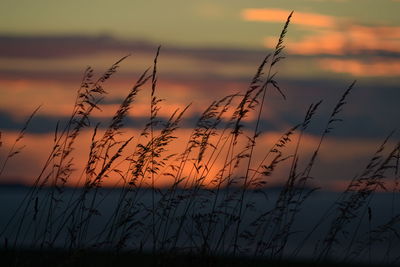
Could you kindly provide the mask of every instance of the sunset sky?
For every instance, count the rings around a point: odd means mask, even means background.
[[[193,104],[188,112],[180,134],[187,132],[195,118],[211,101],[229,94],[245,90],[263,57],[273,49],[288,15],[294,9],[294,13],[285,41],[285,61],[279,62],[277,79],[288,100],[284,100],[274,91],[270,91],[263,116],[264,144],[272,144],[271,139],[301,121],[309,105],[314,102],[325,99],[313,125],[305,138],[304,151],[311,151],[330,112],[343,91],[356,79],[357,83],[342,114],[343,121],[332,133],[323,148],[318,168],[315,172],[316,184],[334,189],[360,171],[386,135],[400,126],[400,37],[399,0],[310,0],[185,1],[181,0],[157,1],[100,0],[94,1],[57,1],[47,0],[27,1],[1,0],[0,5],[0,128],[3,144],[0,148],[0,165],[27,117],[37,106],[42,105],[21,145],[26,145],[23,152],[12,160],[0,178],[1,182],[30,183],[30,175],[39,171],[50,147],[57,121],[69,116],[83,72],[89,64],[99,75],[121,57],[131,53],[105,87],[109,93],[103,106],[103,113],[95,114],[100,118],[110,118],[140,73],[152,65],[158,45],[162,46],[158,68],[159,76],[158,95],[165,100],[165,108],[160,110],[160,116],[168,117],[173,108]],[[130,115],[127,131],[137,133],[141,123],[148,118],[148,93],[142,93]],[[77,161],[84,162],[86,154],[77,154]]]

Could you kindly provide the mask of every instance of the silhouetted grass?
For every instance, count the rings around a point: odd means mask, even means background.
[[[301,164],[303,137],[322,103],[311,104],[304,116],[304,120],[286,131],[271,148],[259,147],[261,117],[268,91],[275,90],[286,98],[276,79],[276,69],[283,57],[284,39],[293,13],[290,13],[274,51],[262,60],[247,89],[212,102],[200,116],[181,152],[175,147],[172,154],[169,149],[176,142],[179,125],[190,105],[182,110],[176,109],[167,120],[158,117],[158,112],[163,102],[157,95],[159,47],[154,58],[153,67],[145,70],[132,87],[104,131],[91,122],[92,112],[97,109],[106,93],[103,85],[115,72],[126,57],[121,58],[95,81],[91,67],[85,71],[70,118],[65,125],[57,124],[52,148],[45,163],[26,196],[1,232],[5,258],[10,266],[26,266],[51,264],[55,266],[75,266],[146,265],[182,265],[207,266],[289,265],[302,266],[300,261],[291,262],[290,257],[296,259],[312,235],[322,228],[320,242],[315,244],[314,258],[303,265],[327,265],[331,260],[348,262],[361,260],[365,252],[371,257],[371,248],[375,243],[390,240],[386,254],[392,253],[400,240],[398,233],[400,215],[392,213],[392,217],[386,224],[371,228],[372,213],[370,203],[377,189],[384,189],[388,178],[396,182],[392,194],[398,193],[400,142],[386,152],[390,136],[384,141],[363,172],[349,182],[349,186],[305,237],[295,250],[287,245],[294,232],[293,227],[305,202],[316,190],[309,183],[324,141],[340,120],[341,113],[354,86],[354,81],[343,93],[329,117],[314,151],[305,164]],[[138,136],[127,136],[124,132],[124,120],[134,105],[137,96],[148,84],[151,89],[148,121]],[[255,208],[254,193],[262,193],[269,177],[273,176],[277,167],[283,165],[287,170],[287,179],[272,206],[261,210]],[[84,129],[93,131],[86,166],[76,166],[71,155],[76,141]],[[119,194],[111,214],[102,215],[99,210],[108,195],[100,190],[104,180],[119,178],[119,186],[114,190]],[[1,166],[0,175],[14,155],[21,151],[19,144],[35,111],[28,120]],[[66,194],[72,175],[80,176],[79,183],[72,193]],[[255,114],[255,122],[252,128],[245,128],[243,122],[251,113]],[[155,182],[160,179],[172,181],[166,189],[158,189]],[[360,225],[365,221],[369,222],[369,233],[362,233]],[[105,225],[96,225],[96,217],[104,217]],[[262,158],[254,156],[257,148],[264,152]],[[144,199],[149,189],[151,193],[151,201]],[[391,258],[389,263],[397,264],[400,258]],[[293,152],[288,149],[290,142],[294,147]],[[33,251],[19,250],[29,246]],[[393,198],[392,206],[397,204]],[[217,162],[223,162],[219,168]]]

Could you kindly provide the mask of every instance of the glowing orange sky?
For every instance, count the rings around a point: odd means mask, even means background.
[[[331,184],[339,184],[355,174],[344,167],[341,172],[325,172],[343,166],[341,161],[346,161],[355,169],[361,169],[365,165],[360,161],[354,161],[354,158],[364,158],[376,149],[376,140],[364,140],[350,139],[346,141],[332,138],[325,142],[314,173],[317,176],[323,175],[324,180]],[[51,150],[54,134],[27,134],[21,143],[25,146],[20,154],[13,157],[3,175],[3,181],[30,184],[38,175]],[[81,177],[87,162],[87,157],[92,131],[84,131],[79,138],[72,155],[74,159],[74,172],[67,184],[74,186],[78,183],[82,184],[85,176]],[[220,156],[209,158],[213,149],[209,148],[209,152],[205,156],[205,162],[209,162],[209,168],[204,170],[201,175],[205,175],[204,186],[215,187],[211,182],[222,168],[227,149],[222,150]],[[281,136],[281,132],[271,132],[261,136],[256,147],[254,161],[251,168],[255,168],[261,164],[261,160],[268,151]],[[124,129],[124,137],[134,136],[132,144],[128,146],[122,156],[112,165],[116,168],[125,173],[129,166],[125,158],[133,152],[140,136],[140,131],[136,130]],[[164,155],[173,154],[181,154],[185,149],[187,140],[191,133],[191,129],[183,129],[176,132],[177,139],[168,147]],[[319,136],[305,135],[301,145],[301,153],[300,164],[306,164],[318,144]],[[270,185],[280,184],[288,174],[288,163],[281,163],[272,177],[262,178]],[[160,174],[155,176],[156,185],[160,187],[171,185],[174,180],[169,176],[162,175],[163,172],[173,172],[168,166],[160,170]],[[193,162],[189,160],[182,174],[187,181],[189,185],[200,177],[193,169]],[[103,179],[103,185],[108,186],[123,185],[120,176],[111,172],[109,177]],[[8,150],[18,134],[9,132],[3,136],[4,146],[2,156]],[[295,144],[293,143],[283,150],[287,153],[293,153]],[[151,183],[147,177],[141,185],[149,187]],[[272,159],[272,155],[262,164],[267,164]],[[315,181],[315,185],[321,185],[325,183]],[[343,177],[334,183],[335,177]],[[18,168],[19,164],[24,164],[24,168]],[[175,163],[172,159],[169,164]],[[237,147],[243,147],[244,143]],[[236,175],[241,174],[240,170]]]
[[[158,66],[158,81],[157,96],[165,100],[158,115],[165,120],[175,109],[191,104],[179,133],[177,143],[171,146],[172,153],[181,151],[197,117],[211,102],[229,94],[244,92],[263,57],[274,49],[287,16],[295,10],[284,41],[283,60],[276,65],[276,79],[287,97],[286,101],[271,87],[261,116],[263,131],[257,158],[261,155],[282,132],[302,120],[309,104],[324,99],[323,105],[313,128],[304,138],[304,153],[309,155],[321,131],[322,121],[329,113],[343,90],[353,80],[358,80],[354,96],[344,110],[344,129],[333,133],[324,145],[325,151],[321,153],[321,167],[315,173],[324,176],[324,169],[332,172],[320,181],[323,185],[334,186],[342,183],[336,170],[353,171],[352,164],[361,164],[374,150],[387,133],[398,126],[400,83],[400,22],[398,14],[400,2],[388,0],[320,1],[297,0],[261,2],[257,0],[241,1],[203,1],[192,3],[175,0],[152,3],[119,0],[113,3],[101,0],[95,5],[74,0],[62,3],[46,0],[26,2],[24,9],[18,1],[5,0],[0,5],[0,128],[3,144],[0,148],[0,164],[27,116],[38,106],[43,105],[21,145],[27,145],[22,154],[16,156],[1,179],[16,179],[29,184],[33,172],[37,173],[49,148],[57,121],[64,122],[70,114],[83,71],[87,65],[94,66],[96,77],[122,56],[132,54],[121,65],[114,77],[104,85],[108,93],[93,118],[108,122],[136,80],[145,69],[151,67],[157,46],[162,45]],[[150,84],[147,84],[136,98],[128,117],[127,135],[137,138],[139,129],[149,117]],[[91,131],[85,131],[74,155],[79,174],[86,160]],[[207,184],[222,165],[218,160],[206,179]],[[258,116],[250,113],[242,122],[252,124]],[[277,177],[283,177],[285,172],[284,168],[277,170]],[[157,185],[162,186],[171,182],[160,180]],[[25,168],[17,168],[23,163]]]

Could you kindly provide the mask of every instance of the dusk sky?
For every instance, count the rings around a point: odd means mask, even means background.
[[[0,128],[3,145],[0,149],[1,163],[26,119],[35,108],[42,105],[21,144],[26,146],[21,154],[14,157],[0,178],[1,182],[30,183],[30,174],[40,172],[40,165],[48,155],[57,122],[69,116],[83,72],[88,65],[92,66],[98,76],[121,57],[130,54],[104,88],[109,92],[102,107],[103,112],[94,114],[99,118],[110,118],[140,74],[152,64],[157,47],[161,45],[158,70],[159,74],[158,95],[166,100],[159,116],[168,117],[174,108],[193,104],[186,114],[180,135],[190,130],[191,122],[214,100],[229,94],[245,90],[263,57],[273,49],[288,15],[294,9],[294,15],[284,42],[286,58],[277,66],[277,79],[288,100],[283,100],[276,91],[270,90],[262,120],[264,133],[262,145],[272,144],[281,133],[302,120],[309,105],[320,100],[324,100],[313,125],[307,133],[303,149],[307,156],[315,147],[321,130],[337,100],[354,79],[358,81],[341,115],[344,121],[338,125],[323,145],[318,169],[314,172],[315,184],[335,189],[362,169],[384,138],[394,129],[399,129],[400,113],[400,0],[310,0],[184,1],[180,0],[158,1],[104,1],[56,1],[48,0],[26,1],[1,0],[0,5]],[[131,111],[126,132],[137,133],[142,122],[148,118],[148,92],[142,92]],[[84,163],[86,155],[77,148],[75,159]],[[77,146],[87,146],[92,131],[82,134],[87,137]],[[391,143],[397,141],[400,135],[396,133]]]

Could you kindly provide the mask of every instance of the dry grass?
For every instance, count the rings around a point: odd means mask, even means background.
[[[302,246],[322,225],[328,225],[321,242],[315,245],[315,261],[324,262],[331,259],[355,260],[375,243],[396,234],[398,239],[390,238],[391,248],[394,242],[398,242],[399,214],[392,214],[391,220],[369,231],[366,235],[359,231],[362,222],[373,218],[369,204],[378,188],[383,188],[389,178],[398,181],[400,142],[386,152],[390,136],[385,140],[362,173],[350,181],[348,188],[307,235],[296,250],[290,251],[287,245],[293,233],[293,227],[305,202],[317,188],[310,187],[309,181],[323,143],[340,119],[340,114],[355,84],[351,84],[344,92],[328,119],[317,146],[305,166],[300,165],[302,138],[322,102],[310,105],[302,122],[285,132],[261,158],[254,156],[260,136],[261,117],[268,91],[276,90],[286,98],[276,79],[276,69],[282,59],[284,38],[291,18],[291,12],[274,51],[263,59],[247,89],[215,101],[202,113],[187,140],[186,146],[179,154],[170,154],[169,148],[177,139],[176,133],[187,109],[177,110],[166,120],[159,119],[158,114],[162,100],[157,97],[157,65],[161,48],[156,51],[153,67],[143,72],[131,89],[101,136],[98,125],[92,126],[91,114],[99,105],[106,93],[103,85],[115,72],[126,57],[117,61],[97,80],[93,80],[93,71],[90,67],[85,71],[70,118],[65,125],[56,125],[54,144],[43,167],[26,196],[1,232],[4,248],[15,250],[27,243],[33,248],[43,251],[61,248],[74,255],[84,250],[96,249],[119,252],[151,252],[158,255],[173,255],[177,253],[191,253],[204,258],[213,255],[251,255],[254,259],[267,258],[278,262],[290,255],[296,256],[301,252]],[[148,122],[139,136],[124,136],[124,120],[142,89],[149,84],[151,88]],[[283,164],[288,167],[287,178],[275,202],[264,210],[255,210],[253,200],[258,188],[261,193],[269,177],[275,175],[276,168]],[[99,209],[106,199],[100,189],[104,180],[119,177],[120,187],[116,190],[119,194],[115,208],[109,216],[101,215]],[[71,153],[82,130],[94,130],[86,166],[75,166]],[[35,111],[27,122],[1,167],[0,175],[14,155],[21,151],[20,143]],[[65,194],[71,175],[80,175],[81,187],[75,188],[73,194]],[[155,186],[155,180],[168,179],[174,181],[168,188],[161,190]],[[244,128],[243,120],[253,112],[256,119],[252,129]],[[103,217],[106,222],[100,230],[95,224],[97,217]],[[151,201],[144,200],[144,195],[151,191]],[[294,151],[286,149],[288,143],[293,143]],[[128,163],[125,169],[120,168],[122,162]],[[217,161],[222,161],[222,167],[218,167]],[[254,218],[250,222],[245,218]]]

